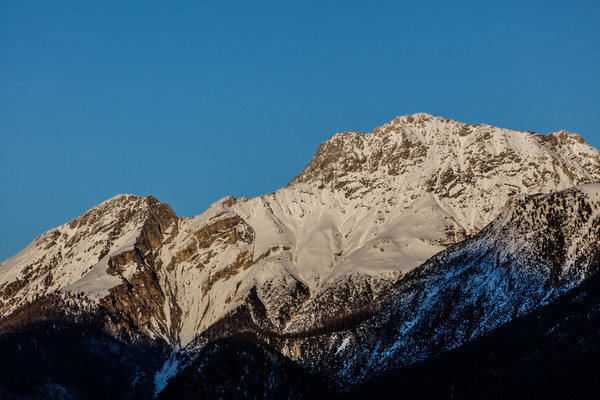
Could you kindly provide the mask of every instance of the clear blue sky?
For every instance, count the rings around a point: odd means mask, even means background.
[[[40,233],[71,220],[95,205],[119,193],[152,194],[184,217],[199,214],[211,203],[227,195],[255,196],[279,189],[304,168],[320,143],[339,130],[369,131],[399,115],[426,112],[462,121],[545,133],[562,129],[578,132],[595,147],[600,147],[600,2],[594,1],[414,1],[410,2],[240,1],[190,2],[112,1],[7,1],[0,2],[0,221],[0,261],[19,251]]]

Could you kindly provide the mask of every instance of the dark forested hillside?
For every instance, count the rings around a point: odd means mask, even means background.
[[[263,342],[259,341],[253,334],[245,334],[214,341],[203,347],[195,359],[168,383],[157,399],[179,399],[186,398],[209,399],[264,399],[283,399],[287,398],[298,399],[327,399],[333,397],[334,391],[324,378],[311,374],[288,358],[275,351]]]
[[[446,354],[423,363],[391,371],[372,379],[344,394],[343,398],[365,398],[371,396],[378,398],[397,398],[401,392],[403,399],[446,398],[484,398],[488,399],[519,398],[595,398],[600,391],[600,275],[596,274],[582,284],[545,307],[531,314],[509,322],[491,333]]]
[[[167,357],[167,346],[162,340],[156,341],[136,334],[134,330],[124,330],[120,332],[108,332],[100,313],[79,312],[71,314],[65,312],[65,305],[60,296],[48,296],[19,309],[11,317],[0,320],[0,399],[63,399],[67,400],[86,399],[151,399],[154,394],[154,374]]]

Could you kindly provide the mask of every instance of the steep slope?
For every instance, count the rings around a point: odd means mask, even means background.
[[[561,399],[568,398],[594,398],[600,389],[600,290],[600,275],[597,273],[580,285],[536,312],[515,319],[486,335],[439,357],[412,366],[389,371],[368,381],[345,394],[343,398],[364,398],[371,395],[380,398],[397,398],[400,391],[405,399],[441,398],[452,396],[465,399],[476,398],[494,399],[519,398]],[[600,257],[598,259],[596,269],[600,269]]]
[[[376,315],[354,329],[300,339],[285,339],[279,344],[280,348],[295,346],[302,355],[300,361],[306,365],[319,369],[345,383],[358,381],[374,372],[415,363],[446,352],[488,332],[509,321],[549,303],[590,276],[598,272],[600,265],[600,184],[588,184],[546,195],[534,195],[514,198],[496,219],[475,236],[438,254],[402,278],[391,292],[383,300]]]
[[[338,133],[321,146],[307,168],[284,189],[253,199],[228,197],[212,205],[204,214],[191,218],[177,218],[170,208],[152,198],[119,195],[71,222],[42,235],[20,253],[0,265],[0,296],[2,315],[9,315],[15,308],[51,292],[83,294],[85,305],[108,307],[119,322],[106,321],[116,331],[123,326],[135,326],[174,345],[185,345],[204,329],[244,304],[262,330],[302,331],[325,323],[333,317],[351,313],[372,303],[404,274],[445,248],[474,234],[495,218],[508,199],[519,194],[548,192],[582,183],[600,181],[600,153],[585,143],[579,135],[562,132],[545,136],[527,132],[510,131],[485,125],[470,125],[424,114],[400,117],[369,134],[353,132]]]

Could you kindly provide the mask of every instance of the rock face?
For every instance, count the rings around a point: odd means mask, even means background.
[[[321,145],[309,165],[284,188],[257,198],[223,198],[196,217],[179,219],[170,207],[149,196],[117,195],[73,221],[44,233],[18,254],[0,264],[0,334],[7,321],[25,321],[17,315],[31,315],[27,308],[48,298],[60,299],[60,310],[70,315],[94,314],[95,325],[100,317],[104,330],[117,338],[128,332],[196,354],[209,342],[237,331],[256,332],[264,341],[308,370],[322,374],[344,384],[362,379],[375,370],[408,364],[445,352],[557,297],[593,273],[598,259],[598,185],[580,185],[600,181],[600,152],[587,144],[579,135],[563,131],[547,135],[466,124],[424,114],[400,117],[370,133],[340,132]]]
[[[237,307],[246,304],[264,329],[298,331],[314,328],[332,318],[364,308],[406,273],[447,247],[473,235],[494,219],[509,199],[521,194],[549,192],[588,182],[600,181],[600,152],[586,144],[579,135],[563,132],[546,135],[500,129],[485,125],[471,125],[423,114],[400,117],[370,133],[340,132],[321,145],[312,161],[287,187],[257,198],[223,199],[195,218],[178,218],[168,206],[151,197],[117,196],[69,223],[43,234],[22,252],[0,264],[0,307],[2,315],[49,293],[83,293],[88,302],[112,309],[125,322],[176,345],[187,345],[194,336]]]
[[[119,195],[70,222],[43,234],[24,250],[1,264],[0,302],[4,315],[8,315],[12,310],[53,293],[62,293],[69,296],[79,294],[83,307],[93,304],[111,308],[113,314],[119,317],[120,322],[112,324],[111,329],[117,332],[121,327],[121,323],[146,329],[151,333],[169,339],[173,339],[173,327],[165,324],[165,314],[177,305],[167,301],[169,294],[157,277],[163,263],[156,255],[162,245],[164,232],[177,229],[178,219],[169,206],[161,203],[151,196],[144,198],[128,195]]]

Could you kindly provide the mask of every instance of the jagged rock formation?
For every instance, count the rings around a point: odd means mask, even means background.
[[[408,364],[457,346],[556,296],[588,276],[589,257],[596,249],[589,240],[597,223],[596,205],[585,188],[545,197],[518,197],[525,194],[548,193],[591,182],[600,182],[600,152],[587,144],[579,135],[563,131],[546,135],[462,123],[422,113],[400,117],[370,133],[342,132],[322,144],[306,169],[280,190],[255,198],[224,198],[196,217],[182,218],[152,197],[118,195],[68,223],[43,234],[20,253],[0,264],[0,316],[8,319],[13,312],[52,294],[69,299],[66,306],[100,314],[106,330],[114,335],[128,329],[177,347],[200,348],[206,343],[200,334],[238,311],[252,322],[240,328],[269,333],[273,345],[311,370],[324,372],[343,382],[359,378],[376,369],[376,360],[396,359]],[[368,320],[358,331],[346,332],[346,321]],[[439,308],[459,297],[464,300],[464,308]],[[474,279],[486,283],[489,290],[470,291]],[[328,347],[308,334],[327,332]],[[512,290],[521,293],[520,301],[503,300]],[[440,338],[428,328],[437,324],[444,333]],[[434,255],[460,242],[448,252],[441,253],[414,270]],[[562,226],[567,214],[574,225]],[[556,208],[555,199],[566,209]]]

